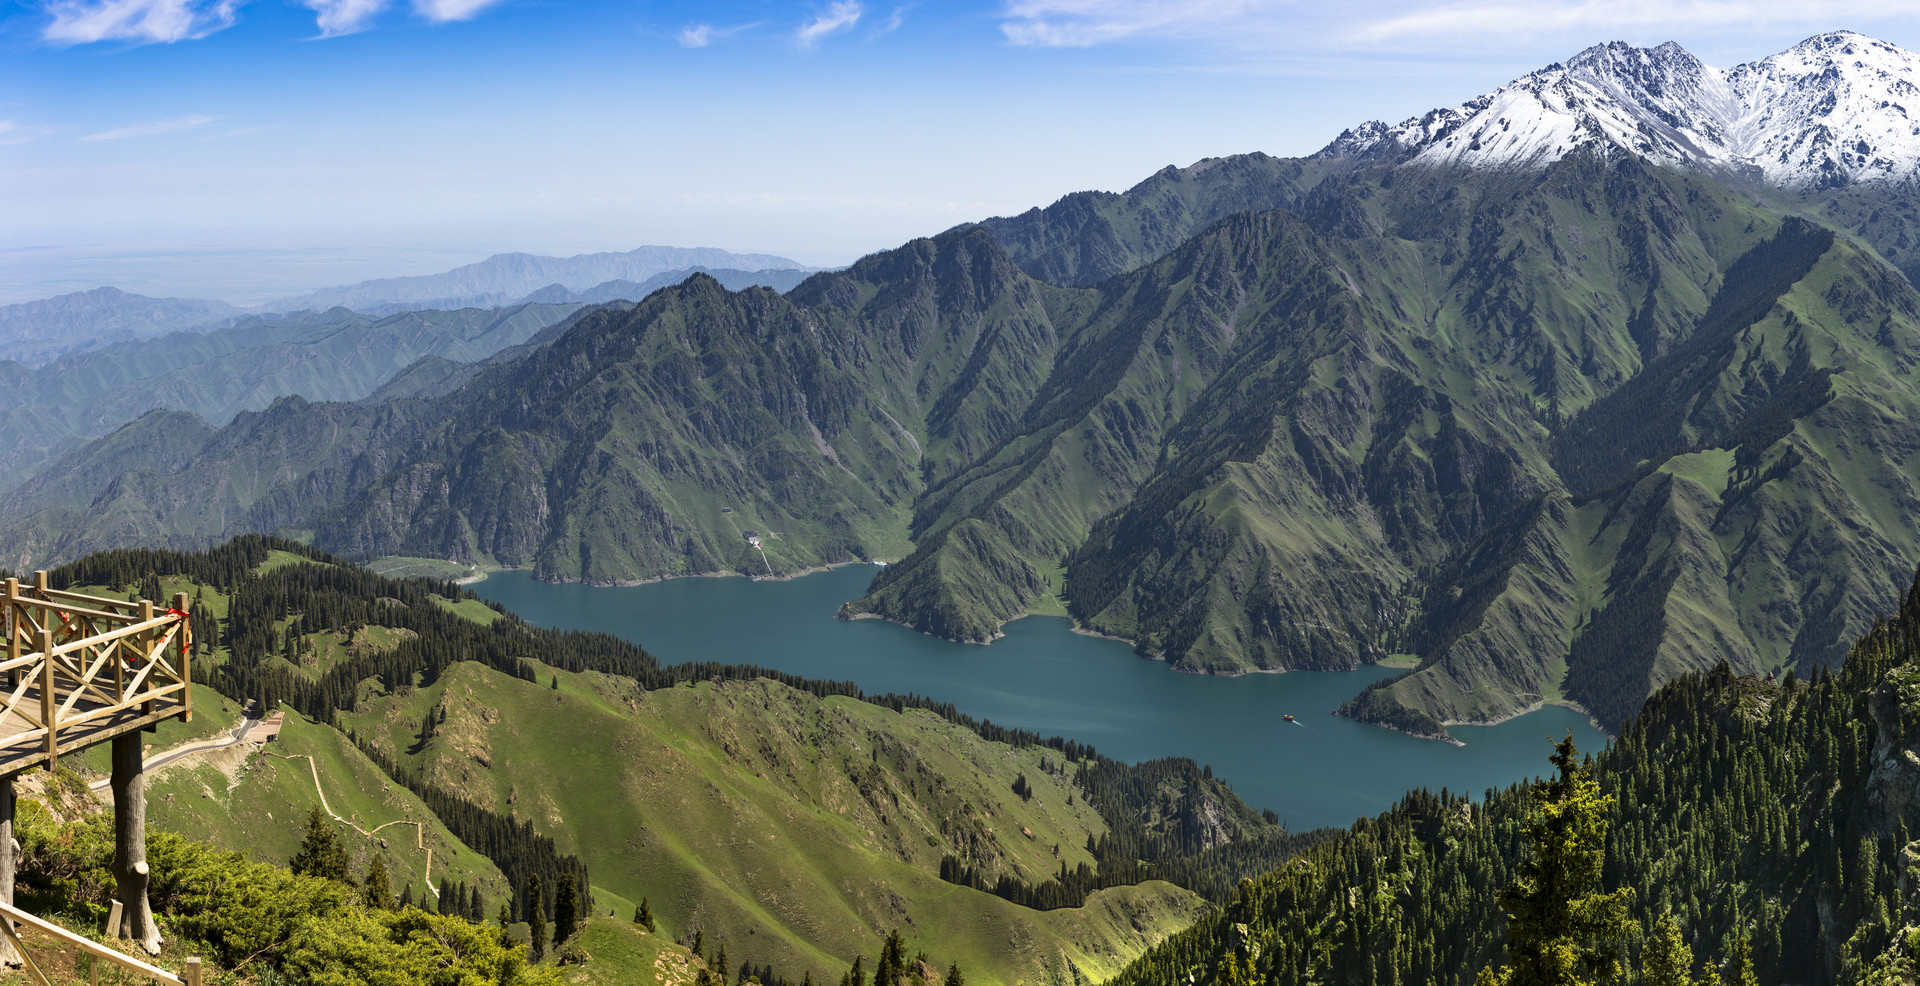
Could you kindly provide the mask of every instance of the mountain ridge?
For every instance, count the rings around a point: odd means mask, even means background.
[[[581,254],[563,258],[523,253],[498,254],[442,273],[375,279],[283,298],[267,305],[268,310],[289,311],[342,306],[355,309],[388,304],[443,303],[465,299],[514,299],[556,283],[576,292],[618,279],[640,282],[669,271],[703,268],[753,271],[809,269],[795,261],[769,254],[738,254],[716,248],[696,247],[641,246],[630,251]]]
[[[1910,181],[1920,174],[1920,127],[1901,100],[1920,106],[1920,55],[1848,30],[1816,35],[1781,53],[1725,70],[1711,68],[1673,41],[1645,50],[1620,42],[1597,45],[1458,106],[1436,109],[1393,126],[1376,120],[1348,129],[1314,156],[1325,158],[1369,158],[1432,166],[1537,170],[1579,148],[1626,150],[1663,165],[1704,168],[1787,188],[1835,188],[1858,182]]]

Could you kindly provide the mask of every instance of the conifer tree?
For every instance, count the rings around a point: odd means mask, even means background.
[[[399,909],[403,911],[414,906],[413,889],[410,882],[404,886],[399,899]]]
[[[656,929],[655,922],[650,910],[650,906],[647,898],[643,897],[636,909],[633,922],[644,929],[649,933],[654,933]]]
[[[367,907],[382,910],[392,910],[394,902],[388,872],[381,858],[376,854],[369,865],[363,889],[363,898]]]
[[[848,975],[851,986],[867,986],[864,957],[857,954]]]
[[[950,965],[950,967],[945,977],[943,986],[965,986],[965,980],[960,968],[956,961]]]
[[[1516,876],[1497,896],[1509,919],[1507,949],[1510,966],[1482,969],[1480,986],[1587,986],[1616,979],[1621,974],[1620,943],[1631,935],[1632,924],[1627,909],[1631,889],[1599,893],[1612,796],[1603,796],[1577,752],[1570,732],[1550,759],[1559,773],[1533,790],[1534,808],[1522,827],[1529,852],[1516,868]]]
[[[1694,986],[1692,975],[1694,957],[1671,914],[1663,914],[1657,923],[1642,955],[1643,986]]]
[[[311,809],[300,848],[288,864],[293,873],[315,876],[347,883],[351,882],[346,854],[340,839],[317,803]]]
[[[713,964],[719,986],[727,986],[729,976],[728,967],[728,958],[723,939],[716,945],[716,954]]]
[[[526,897],[525,908],[527,921],[530,931],[533,957],[537,960],[543,956],[545,951],[547,926],[542,885],[538,874],[532,874],[527,877],[525,893]]]
[[[1726,968],[1725,981],[1728,986],[1758,986],[1758,981],[1751,955],[1751,945],[1747,935],[1743,932],[1735,941],[1731,958]]]
[[[556,946],[571,937],[578,925],[578,907],[577,892],[574,880],[563,877],[556,892],[553,939]]]

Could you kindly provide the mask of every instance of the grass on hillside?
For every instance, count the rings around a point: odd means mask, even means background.
[[[396,893],[411,883],[415,900],[429,898],[443,876],[480,886],[490,912],[507,896],[507,883],[494,864],[455,839],[417,797],[393,783],[338,732],[289,712],[278,739],[256,753],[243,753],[245,746],[159,769],[149,779],[149,823],[228,849],[239,850],[260,861],[284,865],[296,851],[309,809],[319,801],[308,757],[317,765],[321,789],[332,812],[374,834],[365,837],[346,825],[336,825],[348,849],[353,874],[363,875],[375,852],[383,856]],[[422,835],[432,857],[429,880],[427,853],[419,847]],[[388,822],[424,822],[424,833],[414,825]]]
[[[422,578],[437,580],[460,580],[485,575],[475,566],[438,559],[406,556],[384,556],[364,563],[364,567],[380,575],[395,579]]]
[[[624,678],[536,667],[532,683],[463,663],[426,686],[367,698],[346,722],[390,754],[424,770],[434,783],[485,806],[526,818],[588,864],[596,890],[595,913],[630,917],[632,901],[647,897],[665,935],[702,927],[710,943],[724,938],[734,961],[770,963],[789,977],[838,975],[856,953],[872,961],[886,932],[900,926],[911,947],[997,982],[1040,979],[1077,965],[1083,975],[1111,975],[1142,948],[1190,920],[1205,904],[1186,891],[1162,883],[1102,891],[1083,908],[1038,912],[937,879],[941,854],[971,852],[1032,883],[1086,860],[1086,839],[1106,827],[1062,773],[1043,771],[1042,757],[1061,769],[1057,752],[996,745],[922,710],[900,713],[846,698],[820,700],[769,681],[708,683],[644,692]],[[419,747],[417,726],[431,711],[438,721],[429,743]],[[1036,792],[1029,802],[1011,791],[1022,773]]]

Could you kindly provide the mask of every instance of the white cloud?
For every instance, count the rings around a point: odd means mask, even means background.
[[[321,39],[357,33],[368,28],[373,17],[388,6],[388,0],[299,0],[303,5],[315,11]]]
[[[42,32],[42,40],[65,45],[84,44],[110,40],[131,41],[139,43],[167,43],[201,38],[232,25],[241,0],[56,0],[43,8],[52,18]]]
[[[875,25],[868,38],[876,38],[884,36],[898,30],[904,22],[904,15],[912,6],[912,5],[896,7],[885,21]]]
[[[861,4],[852,0],[836,0],[827,10],[802,25],[796,33],[796,40],[803,47],[811,47],[823,38],[849,30],[858,22],[863,12]]]
[[[1051,47],[1085,47],[1138,38],[1228,37],[1264,12],[1286,5],[1278,0],[1010,0],[1003,6],[1001,28],[1008,40],[1015,45]]]
[[[441,23],[471,19],[486,8],[495,4],[499,0],[414,0],[414,7],[417,13],[431,21]]]
[[[1825,29],[1859,19],[1920,14],[1920,3],[1912,0],[1809,0],[1788,4],[1764,0],[1692,0],[1688,2],[1661,2],[1657,0],[1532,0],[1526,3],[1506,2],[1454,3],[1378,20],[1361,26],[1352,36],[1363,41],[1468,35],[1499,37],[1531,37],[1561,31],[1606,32],[1609,37],[1632,30],[1739,27],[1769,24],[1807,24],[1809,30]]]
[[[214,121],[215,117],[205,116],[191,116],[114,129],[80,137],[79,140],[84,142],[107,141],[179,132],[196,128]]]
[[[762,22],[723,27],[717,27],[708,23],[689,24],[676,35],[676,39],[685,48],[700,48],[725,41],[737,34],[761,26]]]

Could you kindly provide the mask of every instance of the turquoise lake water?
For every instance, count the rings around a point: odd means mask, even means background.
[[[1128,644],[1074,633],[1066,618],[1032,617],[1013,622],[992,645],[960,645],[877,620],[836,620],[839,603],[862,596],[876,569],[859,564],[786,581],[694,577],[620,589],[545,584],[521,572],[497,573],[471,588],[537,625],[609,632],[638,643],[666,664],[697,660],[755,664],[810,678],[853,681],[868,693],[912,692],[950,703],[973,717],[1093,744],[1104,755],[1130,761],[1182,755],[1210,766],[1256,808],[1272,808],[1295,831],[1326,825],[1345,827],[1360,815],[1382,812],[1408,789],[1423,787],[1475,794],[1546,772],[1552,743],[1571,729],[1582,749],[1599,749],[1605,738],[1580,714],[1552,706],[1493,727],[1453,727],[1464,748],[1415,738],[1328,714],[1370,682],[1393,672],[1370,667],[1350,672],[1297,672],[1229,678],[1181,674],[1133,654]]]

